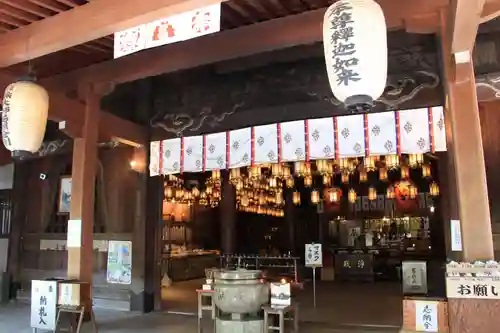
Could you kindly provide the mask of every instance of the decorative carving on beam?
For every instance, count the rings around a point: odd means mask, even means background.
[[[184,136],[275,122],[303,119],[305,112],[308,117],[323,117],[348,113],[331,93],[323,59],[316,58],[294,63],[276,64],[248,71],[218,75],[193,75],[199,79],[192,84],[190,78],[183,84],[175,80],[164,80],[156,84],[157,95],[154,106],[155,114],[150,123],[152,127],[162,129],[171,137]],[[423,69],[410,73],[394,74],[389,76],[387,88],[384,94],[377,102],[374,111],[379,112],[397,109],[413,108],[441,104],[443,100],[440,78],[436,71]],[[415,56],[413,67],[423,68],[421,59]]]
[[[44,141],[39,151],[29,156],[25,157],[19,160],[28,160],[50,156],[70,153],[73,148],[73,139],[57,139],[59,140]],[[98,147],[102,149],[112,149],[120,146],[120,143],[112,141],[110,142],[103,142],[98,144]]]
[[[478,76],[476,79],[476,83],[477,95],[478,101],[482,101],[482,102],[495,100],[500,99],[500,72]]]

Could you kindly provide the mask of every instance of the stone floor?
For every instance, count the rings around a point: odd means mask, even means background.
[[[296,299],[300,305],[300,333],[364,333],[369,332],[390,333],[397,332],[401,325],[402,311],[402,298],[399,284],[384,283],[366,284],[346,284],[319,282],[317,286],[317,308],[313,307],[313,295],[311,286],[306,284],[306,289],[295,293]],[[201,281],[194,280],[175,284],[168,288],[163,288],[163,305],[164,311],[145,315],[137,313],[115,311],[100,309],[95,310],[100,333],[130,333],[134,332],[153,333],[161,332],[192,333],[197,332],[197,322],[194,314],[196,310],[196,296],[195,289],[201,285]],[[0,333],[25,333],[32,332],[29,326],[30,308],[27,302],[20,301],[4,306],[0,306]],[[204,333],[212,333],[211,324],[207,321]],[[88,327],[84,332],[91,332]]]
[[[96,309],[96,319],[100,333],[162,333],[166,332],[185,333],[197,333],[196,318],[193,316],[168,314],[164,313],[153,313],[144,315],[135,313]],[[29,304],[22,302],[17,302],[19,303],[0,306],[0,333],[32,333],[29,321],[30,312]],[[334,328],[318,324],[308,322],[300,324],[300,333],[390,333],[397,331],[393,329],[382,329],[354,327]],[[212,332],[211,324],[207,321],[204,326],[204,332],[208,333]],[[88,333],[92,332],[91,327],[84,327],[83,333]]]
[[[347,326],[352,327],[370,327],[394,329],[402,326],[402,298],[400,283],[379,282],[375,283],[351,283],[317,282],[317,308],[313,307],[313,295],[311,283],[305,285],[305,289],[294,293],[300,305],[300,318],[302,322],[331,327]],[[176,283],[171,286],[163,289],[163,309],[172,313],[195,314],[197,306],[197,300],[195,290],[200,287],[202,280],[194,280]]]

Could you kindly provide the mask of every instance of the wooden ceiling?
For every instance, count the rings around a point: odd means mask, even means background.
[[[227,30],[255,23],[326,7],[336,0],[232,0],[222,3],[222,30]],[[108,60],[113,59],[113,35],[102,38],[33,60],[30,64],[36,75],[41,78],[48,77]],[[0,33],[4,33],[74,8],[86,4],[88,0],[0,0]],[[27,63],[11,66],[12,71],[17,74],[27,73]],[[69,34],[72,27],[67,27]]]

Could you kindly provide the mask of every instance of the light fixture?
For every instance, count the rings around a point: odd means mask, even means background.
[[[221,174],[220,170],[216,169],[218,170],[213,170],[212,173],[212,180],[217,183],[218,182],[219,182],[221,178]]]
[[[370,187],[368,190],[368,200],[373,201],[374,199],[375,201],[377,197],[377,193],[375,188],[374,187]]]
[[[289,167],[283,167],[283,178],[286,180],[290,178],[291,178],[291,171]]]
[[[283,168],[282,164],[278,163],[274,164],[272,164],[271,168],[271,172],[274,177],[281,177],[283,173]]]
[[[348,172],[350,167],[349,164],[349,159],[345,158],[341,158],[339,161],[339,167],[342,173],[343,172]]]
[[[364,166],[365,170],[370,171],[376,170],[375,169],[375,158],[370,156],[364,158]]]
[[[386,197],[389,199],[394,199],[395,197],[395,193],[394,188],[391,184],[387,189],[386,193]]]
[[[323,185],[328,186],[326,187],[330,186],[331,182],[331,177],[328,175],[323,175]]]
[[[346,172],[341,172],[341,181],[344,185],[345,184],[349,183],[349,174]]]
[[[313,182],[312,176],[307,176],[305,177],[304,178],[304,185],[307,187],[311,187]]]
[[[431,196],[439,196],[440,192],[438,184],[434,182],[433,181],[430,185],[430,187],[429,192]]]
[[[400,161],[399,160],[399,156],[394,154],[392,155],[387,155],[385,158],[385,160],[386,168],[390,170],[395,169],[399,166]]]
[[[410,175],[410,170],[408,166],[401,166],[400,170],[401,174],[401,179],[408,179]]]
[[[200,194],[200,192],[198,188],[196,187],[195,186],[192,190],[192,194],[194,198],[198,198]]]
[[[320,200],[320,198],[319,191],[315,190],[314,189],[311,193],[311,202],[314,204],[318,204]]]
[[[294,206],[295,205],[300,205],[301,203],[301,199],[300,192],[296,191],[294,192],[293,193],[293,198],[292,198]]]
[[[295,161],[294,167],[294,171],[296,176],[303,176],[305,173],[306,168],[305,163],[306,162],[300,161],[296,162]]]
[[[383,168],[379,168],[379,179],[382,181],[386,181],[388,177],[387,170],[386,168],[382,167]]]
[[[293,188],[294,186],[294,179],[291,177],[286,179],[286,184],[287,188]]]
[[[173,196],[173,190],[171,186],[167,186],[165,189],[165,197],[168,198],[172,198]]]
[[[49,104],[49,97],[47,91],[41,86],[30,80],[23,80],[11,84],[7,87],[3,95],[2,116],[2,135],[4,146],[15,156],[21,157],[36,152],[40,149],[44,138],[48,116]]]
[[[414,185],[410,185],[408,188],[408,192],[410,199],[415,199],[418,194],[418,190]]]
[[[359,172],[359,181],[362,183],[366,182],[368,177],[367,171],[363,169]]]
[[[375,100],[379,98],[385,90],[387,78],[387,29],[384,14],[379,4],[372,0],[345,0],[336,2],[329,7],[324,15],[323,28],[323,40],[325,59],[330,86],[335,97],[344,104],[352,112],[356,112],[371,109]],[[350,34],[342,35],[343,31],[354,31]]]
[[[350,203],[355,203],[357,198],[357,194],[355,190],[351,188],[348,193],[348,199]]]
[[[341,190],[337,188],[333,188],[329,190],[328,194],[328,198],[329,202],[334,203],[339,202],[342,194],[341,195]]]
[[[426,178],[430,178],[431,176],[431,169],[429,165],[425,164],[423,165],[422,166],[422,177]]]
[[[416,168],[423,163],[424,159],[423,154],[410,154],[408,158],[408,163],[411,168]]]

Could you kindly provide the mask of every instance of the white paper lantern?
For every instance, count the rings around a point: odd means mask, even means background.
[[[28,153],[34,153],[38,151],[42,144],[45,132],[48,117],[49,99],[47,91],[42,87],[31,81],[19,81],[9,85],[6,89],[3,100],[2,117],[2,137],[5,147],[13,153],[13,155],[22,156]]]
[[[346,105],[348,109],[355,111],[370,109],[373,102],[383,94],[386,85],[387,75],[387,34],[385,18],[381,8],[374,0],[340,0],[329,7],[325,13],[323,25],[323,40],[327,70],[330,86],[335,97]]]

